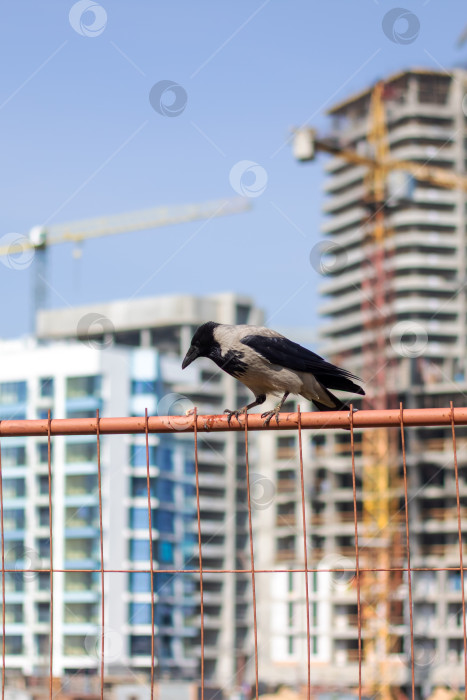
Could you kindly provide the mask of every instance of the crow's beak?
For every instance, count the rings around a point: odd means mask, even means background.
[[[185,356],[182,363],[182,370],[189,366],[199,355],[197,349],[192,346],[191,346]]]

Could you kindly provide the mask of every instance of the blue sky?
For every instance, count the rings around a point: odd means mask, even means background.
[[[459,0],[403,0],[403,8],[417,15],[419,34],[406,45],[390,40],[381,29],[384,16],[397,5],[385,0],[328,0],[324,2],[271,0],[224,2],[154,2],[150,0],[105,0],[80,16],[81,5],[65,0],[18,0],[3,7],[0,42],[3,69],[0,90],[1,187],[0,238],[9,233],[27,233],[34,224],[57,223],[159,205],[202,201],[235,195],[229,177],[233,165],[246,160],[260,165],[268,180],[263,192],[251,200],[255,208],[249,213],[213,220],[202,227],[200,222],[86,242],[81,260],[73,260],[71,244],[51,249],[49,272],[49,305],[54,307],[161,294],[230,291],[249,294],[264,308],[270,326],[317,326],[319,276],[309,264],[310,249],[320,240],[324,156],[311,165],[297,165],[286,142],[290,127],[307,122],[327,131],[326,107],[388,74],[410,66],[449,67],[467,63],[467,45],[459,49],[455,42],[467,21],[467,6]],[[30,327],[32,265],[19,270],[0,265],[0,294],[4,302],[0,338],[26,333]],[[168,117],[155,111],[148,100],[152,86],[166,79],[179,84],[186,95],[186,106],[177,117]],[[404,32],[404,19],[395,28]]]

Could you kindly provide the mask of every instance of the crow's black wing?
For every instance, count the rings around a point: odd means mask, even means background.
[[[360,379],[348,371],[331,364],[315,353],[288,339],[283,336],[268,336],[256,334],[243,337],[241,343],[253,349],[270,362],[296,371],[312,373],[319,382],[327,388],[352,392],[364,395],[365,391],[351,380],[361,381]]]

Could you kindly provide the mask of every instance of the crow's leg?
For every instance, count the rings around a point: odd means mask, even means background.
[[[230,425],[231,420],[234,415],[238,422],[239,416],[243,414],[251,408],[260,405],[264,403],[266,399],[266,394],[260,394],[259,396],[255,397],[255,401],[245,406],[240,409],[232,411],[226,408],[223,412],[228,414],[228,424]]]
[[[285,392],[281,400],[273,410],[263,413],[262,416],[265,420],[263,424],[268,426],[273,416],[275,416],[276,422],[279,425],[279,414],[281,410],[283,405],[287,398],[290,392]]]

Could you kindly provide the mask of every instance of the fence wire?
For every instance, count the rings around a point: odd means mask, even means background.
[[[6,662],[6,574],[45,572],[50,574],[49,699],[56,696],[53,673],[54,645],[54,573],[96,573],[100,575],[101,600],[100,697],[104,698],[105,662],[104,628],[105,574],[126,573],[149,573],[151,584],[151,657],[150,686],[151,700],[157,695],[154,601],[154,573],[178,574],[189,573],[199,575],[200,607],[200,700],[205,698],[205,642],[203,577],[207,574],[247,574],[251,575],[252,615],[254,646],[254,698],[258,700],[260,693],[256,585],[256,574],[301,573],[305,579],[307,657],[307,677],[306,698],[311,700],[313,685],[311,658],[311,632],[309,586],[309,574],[316,572],[340,573],[342,569],[309,566],[306,495],[303,450],[303,431],[314,429],[346,429],[350,437],[353,514],[355,546],[355,572],[357,603],[358,667],[358,695],[361,700],[366,681],[362,676],[363,654],[362,633],[363,629],[362,576],[370,572],[398,572],[407,574],[410,639],[410,654],[412,698],[416,698],[415,685],[414,614],[412,583],[412,573],[421,571],[455,571],[460,573],[462,601],[464,676],[467,689],[467,640],[461,510],[456,439],[456,426],[467,426],[467,407],[454,408],[452,402],[449,407],[432,409],[404,409],[401,403],[399,410],[364,410],[356,412],[302,413],[299,406],[296,412],[280,415],[279,423],[272,421],[265,427],[259,414],[245,415],[228,425],[226,416],[199,416],[196,409],[189,416],[148,416],[147,409],[144,417],[101,418],[97,410],[95,419],[52,419],[50,413],[47,420],[0,420],[0,519],[2,598],[2,700],[5,696]],[[303,567],[287,568],[255,568],[250,483],[249,432],[255,431],[274,431],[293,430],[297,433],[303,544]],[[435,567],[411,566],[407,462],[405,432],[408,426],[451,427],[459,546],[459,566]],[[199,433],[222,432],[244,432],[250,567],[225,569],[203,567],[202,520],[200,513],[200,496],[198,443]],[[403,493],[407,566],[381,567],[361,567],[361,546],[359,542],[359,526],[362,513],[358,510],[355,430],[383,426],[399,431],[403,474]],[[96,437],[100,557],[100,568],[54,568],[53,563],[52,440],[54,436],[85,435]],[[153,535],[149,437],[153,433],[178,433],[182,430],[194,434],[194,453],[198,554],[199,567],[154,569],[153,552]],[[150,568],[109,568],[105,566],[102,506],[101,439],[104,434],[145,434],[148,523]],[[47,436],[48,498],[50,549],[50,565],[48,569],[5,567],[4,501],[2,461],[2,449],[8,437]]]

